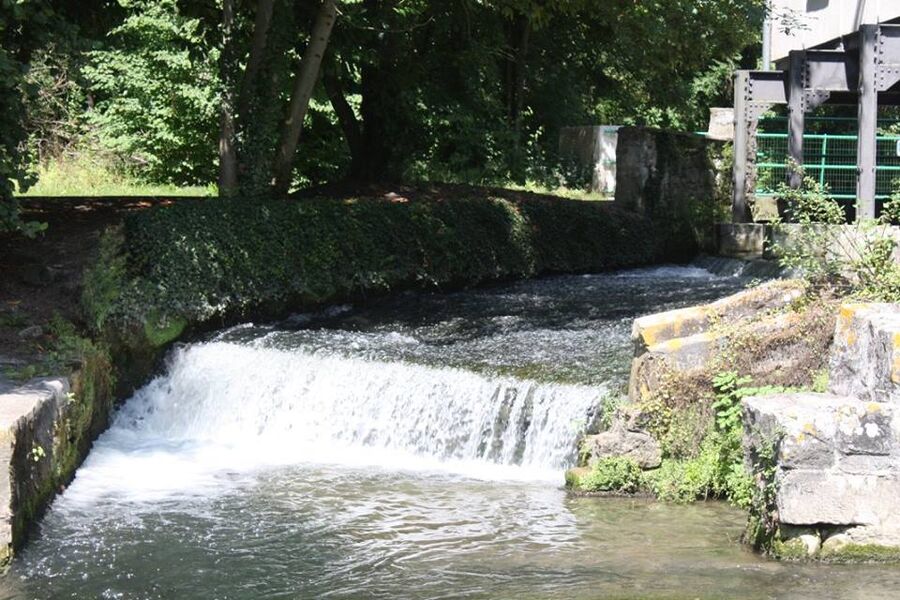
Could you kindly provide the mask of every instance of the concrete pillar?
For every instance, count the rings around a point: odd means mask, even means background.
[[[734,134],[733,157],[733,184],[732,217],[734,223],[744,223],[751,222],[752,218],[747,193],[747,179],[750,126],[750,121],[748,109],[749,89],[749,71],[739,71],[735,72],[734,99]]]
[[[803,166],[803,138],[805,126],[805,104],[804,100],[805,86],[805,70],[806,56],[804,51],[791,51],[789,58],[790,65],[788,73],[788,157],[799,166]],[[799,189],[802,184],[802,175],[796,170],[792,169],[787,172],[787,184],[794,189]]]
[[[878,44],[878,25],[862,25],[859,31],[859,83],[857,173],[857,199],[856,212],[857,220],[875,218],[876,164],[876,139],[878,100],[877,81]]]

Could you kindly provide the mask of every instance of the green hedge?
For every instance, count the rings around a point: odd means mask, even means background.
[[[459,287],[495,280],[527,277],[543,273],[585,272],[637,266],[653,262],[665,253],[665,243],[648,220],[601,203],[536,198],[523,200],[487,199],[402,202],[316,199],[254,202],[237,199],[188,200],[135,213],[126,219],[123,231],[106,237],[97,266],[85,275],[85,304],[91,324],[100,331],[111,319],[118,325],[140,325],[154,345],[179,336],[185,325],[213,324],[391,290],[415,287]]]

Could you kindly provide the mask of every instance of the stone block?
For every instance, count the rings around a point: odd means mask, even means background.
[[[830,390],[838,394],[855,396],[861,400],[879,402],[900,402],[900,306],[891,304],[859,303],[846,304],[841,307],[835,331],[834,342],[830,363]]]
[[[778,487],[776,501],[780,522],[795,525],[812,525],[819,524],[842,525],[853,524],[878,526],[896,519],[897,515],[896,500],[900,495],[900,476],[885,477],[876,475],[846,474],[816,470],[789,470],[780,472],[776,479]]]
[[[804,393],[787,393],[744,399],[745,448],[758,455],[764,444],[777,443],[777,463],[781,469],[824,469],[847,462],[846,472],[881,472],[886,465],[869,461],[870,471],[863,470],[867,462],[852,457],[890,455],[896,446],[895,419],[899,416],[890,404],[859,401],[853,398],[828,394]]]
[[[21,543],[30,519],[34,519],[51,499],[57,476],[57,449],[68,440],[58,440],[57,432],[64,429],[61,424],[70,417],[69,381],[61,378],[41,378],[22,386],[8,389],[0,395],[0,461],[4,468],[0,469],[0,568],[9,558],[14,548]]]
[[[716,227],[716,252],[721,256],[740,258],[761,258],[764,254],[766,235],[766,229],[764,224],[756,223],[718,223]]]
[[[634,431],[628,430],[623,427],[615,427],[609,431],[592,436],[586,439],[591,451],[590,465],[592,465],[601,459],[613,457],[622,457],[632,459],[643,469],[652,469],[660,466],[662,455],[660,445],[651,435],[643,431]]]

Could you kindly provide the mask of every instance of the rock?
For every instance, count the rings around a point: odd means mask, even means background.
[[[652,469],[660,466],[662,456],[661,449],[658,443],[649,433],[642,431],[631,431],[620,425],[606,432],[591,436],[587,440],[591,451],[590,464],[594,464],[597,460],[610,457],[625,457],[633,460],[643,469]]]
[[[684,338],[707,332],[713,322],[723,321],[732,324],[739,320],[753,316],[763,311],[769,311],[789,305],[803,294],[804,284],[795,280],[776,280],[737,293],[710,304],[674,310],[650,315],[636,319],[633,326],[632,337],[635,348],[635,356],[641,355],[654,345],[680,338]]]
[[[44,334],[43,329],[40,325],[33,325],[23,329],[18,332],[18,337],[24,340],[31,339],[35,339],[40,337]]]
[[[821,546],[819,535],[807,534],[806,535],[802,535],[797,538],[804,546],[806,549],[807,556],[811,557],[816,555],[819,551]]]
[[[764,450],[763,444],[771,444],[776,437],[778,442],[777,464],[784,469],[824,469],[837,465],[840,471],[846,465],[849,472],[859,471],[864,462],[860,460],[861,456],[890,455],[895,445],[894,424],[895,412],[891,404],[862,402],[853,398],[830,394],[794,393],[748,398],[743,401],[743,417],[746,431],[745,448],[757,454]]]
[[[853,543],[849,535],[841,533],[829,536],[822,544],[822,548],[821,549],[823,557],[826,557],[840,552],[840,550],[852,543]]]
[[[833,349],[830,361],[830,391],[843,395],[851,395],[865,401],[888,402],[900,402],[900,305],[892,304],[859,303],[841,305],[835,333]]]
[[[779,280],[740,292],[710,304],[670,311],[639,318],[634,323],[632,334],[635,355],[629,383],[629,395],[635,403],[649,399],[674,376],[692,376],[712,369],[718,371],[717,360],[728,352],[735,355],[733,363],[746,362],[752,367],[748,373],[759,381],[779,382],[796,378],[796,372],[809,371],[810,353],[815,367],[821,363],[821,352],[810,350],[811,342],[805,334],[808,316],[798,313],[776,310],[791,305],[803,293],[804,285],[796,281]],[[753,344],[739,344],[743,340],[761,340]]]

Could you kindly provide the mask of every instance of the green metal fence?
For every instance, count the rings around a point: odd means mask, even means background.
[[[804,135],[804,167],[806,175],[815,179],[822,185],[827,185],[832,197],[839,199],[856,199],[856,157],[857,139],[856,135],[819,133]],[[786,159],[788,155],[788,135],[784,133],[762,133],[757,133],[757,174],[755,192],[756,197],[770,197],[774,195],[778,185],[786,179]],[[900,135],[881,135],[877,137],[876,170],[876,199],[887,199],[895,188],[895,180],[900,181]]]

